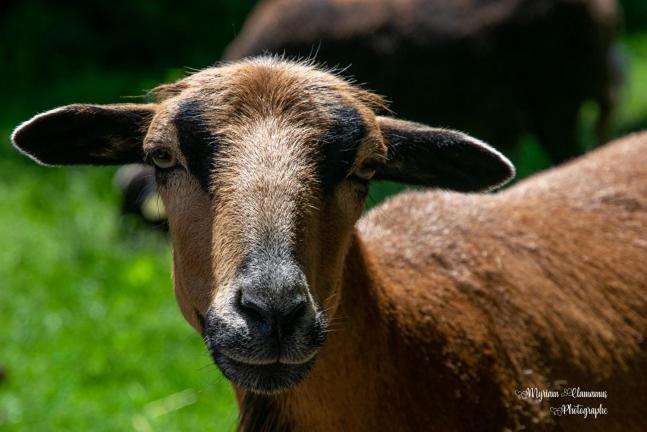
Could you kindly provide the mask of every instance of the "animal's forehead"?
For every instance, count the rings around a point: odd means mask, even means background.
[[[215,68],[210,68],[194,74],[167,88],[174,91],[178,97],[174,102],[187,98],[199,99],[210,104],[215,111],[248,110],[255,112],[272,112],[283,110],[325,109],[343,100],[352,100],[356,89],[337,76],[297,63],[277,62],[271,59],[258,59]]]
[[[287,61],[274,57],[261,57],[205,69],[174,83],[160,86],[155,91],[162,101],[162,106],[170,110],[186,99],[197,99],[207,106],[213,115],[220,113],[226,116],[245,114],[310,114],[318,113],[322,114],[342,103],[356,106],[369,112],[385,110],[385,105],[382,98],[353,85],[336,74],[317,68],[310,64]]]
[[[234,147],[246,152],[274,151],[275,139],[289,140],[292,146],[309,147],[311,155],[317,157],[321,180],[324,185],[335,181],[347,171],[363,138],[370,129],[373,112],[362,99],[366,94],[333,75],[296,63],[275,62],[271,59],[267,61],[252,61],[204,70],[168,87],[162,88],[167,97],[162,103],[164,108],[164,122],[172,125],[177,133],[177,141],[190,169],[206,190],[209,186],[213,170],[225,148]],[[256,140],[254,149],[246,143],[252,134],[265,133],[265,140]]]

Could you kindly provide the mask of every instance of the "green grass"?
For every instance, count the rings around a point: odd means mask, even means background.
[[[622,95],[621,104],[618,114],[619,119],[618,130],[621,133],[639,129],[647,128],[647,32],[642,34],[637,34],[626,37],[624,41],[629,54],[627,81]]]
[[[207,426],[212,430],[231,430],[235,422],[235,407],[229,385],[212,364],[199,336],[183,320],[173,297],[170,270],[170,247],[164,236],[153,232],[135,230],[117,216],[117,195],[110,183],[112,169],[47,169],[6,158],[0,161],[0,245],[0,329],[0,362],[7,370],[7,378],[0,386],[0,427],[4,430],[189,430]]]
[[[162,234],[135,229],[118,216],[118,196],[111,184],[112,169],[92,169],[82,168],[46,169],[33,164],[9,150],[7,137],[14,124],[37,111],[59,104],[75,101],[113,102],[115,94],[141,94],[164,77],[178,77],[177,69],[158,76],[119,74],[100,76],[91,71],[26,96],[6,97],[0,111],[0,318],[0,365],[7,369],[7,377],[0,385],[0,429],[9,431],[70,430],[172,430],[230,430],[234,428],[236,413],[232,391],[210,360],[198,335],[185,323],[174,301],[170,276],[170,245]],[[626,38],[632,54],[629,79],[617,129],[623,131],[647,124],[647,34]],[[542,150],[530,137],[517,158],[520,173],[525,176],[547,164]],[[398,191],[400,186],[391,184],[371,190],[371,204],[382,199],[385,194]]]

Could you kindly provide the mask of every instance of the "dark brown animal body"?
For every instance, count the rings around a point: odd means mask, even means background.
[[[593,99],[601,106],[598,127],[601,141],[605,141],[618,84],[619,66],[611,48],[617,24],[615,0],[471,0],[465,1],[419,0],[267,0],[258,5],[226,52],[225,58],[231,60],[257,55],[267,52],[315,58],[332,66],[348,67],[349,73],[372,89],[393,100],[392,108],[400,116],[424,122],[466,131],[510,150],[523,133],[530,132],[537,136],[555,163],[581,153],[576,133],[579,109],[585,100]]]
[[[531,178],[506,191],[487,196],[436,192],[413,192],[394,197],[361,219],[346,264],[339,316],[339,330],[331,334],[311,375],[298,387],[279,397],[242,399],[243,418],[261,414],[287,430],[358,431],[391,430],[428,431],[490,431],[509,430],[642,431],[646,427],[643,415],[647,392],[646,340],[647,318],[647,132],[618,141],[564,167]],[[543,400],[520,399],[516,393],[528,388],[553,389],[559,386],[608,392],[608,398]],[[567,404],[597,407],[601,402],[609,414],[583,420],[582,415],[553,416],[549,410]]]

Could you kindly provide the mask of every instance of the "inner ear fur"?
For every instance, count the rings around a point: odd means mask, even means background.
[[[157,108],[157,104],[124,104],[104,105],[74,104],[51,110],[35,116],[18,127],[12,135],[12,141],[15,147],[39,163],[46,165],[104,165],[121,164],[141,161],[143,157],[143,140]]]
[[[379,180],[388,180],[417,185],[435,187],[466,192],[489,190],[503,185],[514,177],[515,169],[511,162],[499,152],[485,143],[464,133],[448,129],[434,128],[418,123],[382,116],[378,116],[378,123],[388,149],[387,162],[378,169],[375,178]]]

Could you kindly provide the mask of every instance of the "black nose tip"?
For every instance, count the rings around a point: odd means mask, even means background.
[[[239,304],[242,314],[248,318],[256,327],[261,335],[268,336],[274,334],[279,338],[290,331],[299,320],[306,313],[307,307],[307,301],[304,295],[298,294],[289,299],[282,299],[274,301],[270,299],[263,299],[255,297],[242,291],[240,298]]]

